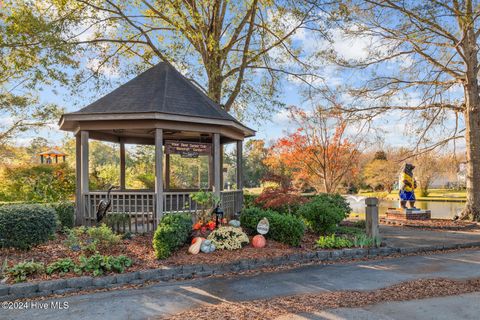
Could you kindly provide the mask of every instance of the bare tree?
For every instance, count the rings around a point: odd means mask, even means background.
[[[372,119],[394,110],[396,118],[401,111],[407,118],[407,130],[419,139],[416,148],[417,154],[429,151],[443,145],[463,138],[466,145],[467,169],[467,202],[463,214],[464,218],[480,220],[480,103],[478,77],[479,66],[478,57],[478,39],[480,32],[478,21],[480,14],[479,4],[472,0],[450,1],[358,0],[360,1],[339,1],[336,6],[329,7],[333,17],[339,17],[337,26],[346,36],[367,42],[366,48],[367,52],[364,58],[346,59],[334,53],[330,58],[338,64],[350,70],[360,70],[365,81],[353,83],[348,83],[354,88],[349,91],[355,102],[349,107],[338,106],[340,110],[365,119]],[[324,11],[326,5],[321,1],[314,1]]]
[[[68,0],[64,1],[45,1],[45,6],[54,6],[52,21],[70,24],[70,30],[64,34],[65,44],[75,44],[82,54],[78,57],[83,61],[87,60],[92,74],[87,73],[78,78],[81,83],[92,78],[101,79],[102,73],[121,71],[136,74],[159,61],[163,61],[175,65],[215,101],[223,105],[227,111],[235,111],[240,115],[253,106],[262,111],[283,105],[278,98],[282,74],[307,83],[306,77],[315,77],[305,60],[301,47],[295,44],[292,38],[298,33],[316,27],[316,21],[324,18],[312,13],[313,5],[303,1],[264,1],[252,0],[240,1],[218,0],[169,0],[161,1],[143,0],[139,1],[129,0]]]

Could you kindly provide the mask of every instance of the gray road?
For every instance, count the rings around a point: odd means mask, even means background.
[[[282,272],[270,273],[261,273],[256,275],[206,279],[153,285],[146,288],[106,292],[68,297],[60,299],[47,300],[47,304],[53,301],[68,302],[69,306],[67,310],[50,309],[36,309],[8,311],[0,309],[0,319],[33,319],[37,320],[48,319],[146,319],[158,315],[178,312],[201,304],[215,303],[223,299],[231,301],[256,299],[295,294],[341,290],[370,290],[388,286],[403,281],[421,278],[431,278],[444,277],[454,279],[480,277],[480,251],[471,250],[441,255],[404,257],[386,260],[323,266],[310,266]],[[406,318],[398,315],[401,309],[393,304],[362,309],[362,313],[369,319],[368,312],[379,315],[395,319]],[[349,319],[348,313],[356,310],[334,310],[341,313],[337,317]],[[315,319],[323,319],[318,315],[310,315]],[[480,307],[477,302],[476,307],[480,313]]]

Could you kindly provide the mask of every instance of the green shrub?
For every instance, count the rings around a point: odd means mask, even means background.
[[[121,235],[116,235],[112,230],[112,229],[104,224],[99,225],[101,226],[87,228],[86,232],[89,237],[98,245],[102,247],[106,247],[114,245],[121,241]]]
[[[81,250],[86,251],[90,253],[94,253],[97,251],[97,247],[105,249],[117,244],[122,240],[122,236],[114,233],[111,228],[103,224],[99,225],[101,226],[95,227],[85,227],[85,226],[69,229],[67,233],[67,238],[65,241],[65,245],[71,249],[75,251]]]
[[[321,195],[315,197],[309,202],[304,204],[298,209],[297,214],[303,218],[310,229],[317,234],[325,234],[334,232],[337,225],[346,218],[348,213],[346,209],[346,205],[340,201],[336,195]]]
[[[216,249],[223,250],[221,249],[232,250],[241,249],[245,245],[249,243],[248,236],[239,228],[234,227],[230,226],[226,226],[218,228],[208,235],[208,239],[215,245]]]
[[[7,274],[13,278],[15,282],[22,282],[26,280],[29,275],[37,274],[43,273],[44,269],[44,265],[42,263],[38,263],[33,261],[30,261],[26,262],[21,262],[17,264],[12,267],[7,269]]]
[[[244,209],[240,217],[241,225],[251,234],[255,234],[258,222],[264,217],[268,219],[270,228],[266,236],[267,237],[280,242],[294,246],[299,246],[303,237],[305,230],[304,223],[298,217],[291,215],[285,215],[274,211],[264,210],[255,207],[250,208]]]
[[[322,193],[314,196],[312,200],[320,199],[334,206],[338,207],[342,209],[347,216],[352,210],[349,203],[343,196],[339,194],[334,194]]]
[[[49,276],[53,273],[58,273],[62,274],[67,273],[71,271],[74,271],[76,266],[75,262],[70,258],[63,258],[65,259],[60,259],[55,261],[55,262],[49,264],[46,269],[46,272]]]
[[[61,202],[53,203],[52,206],[55,210],[59,224],[59,229],[62,230],[69,229],[74,227],[75,218],[74,213],[75,215],[75,204],[71,202],[67,201],[63,201]]]
[[[158,259],[163,259],[167,258],[177,249],[186,243],[192,230],[192,217],[188,214],[171,214],[163,217],[155,232],[153,240],[153,246]]]
[[[35,245],[45,242],[54,235],[56,228],[56,217],[54,209],[48,206],[44,206],[36,204],[22,205],[6,205],[0,207],[0,242],[3,247],[13,247],[23,249],[28,249]]]
[[[344,248],[348,248],[353,246],[354,244],[349,239],[341,237],[337,237],[333,234],[329,236],[322,236],[317,240],[316,245],[319,248],[325,249]]]
[[[79,257],[80,263],[74,270],[79,274],[85,272],[92,273],[93,276],[97,276],[101,275],[105,272],[109,272],[112,271],[118,273],[123,273],[126,269],[132,265],[132,260],[125,256],[104,256],[97,253],[89,257],[81,256]]]

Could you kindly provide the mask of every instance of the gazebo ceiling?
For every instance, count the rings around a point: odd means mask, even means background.
[[[160,128],[171,131],[173,135],[182,136],[182,132],[196,132],[196,137],[203,133],[212,133],[216,132],[233,139],[253,136],[255,131],[245,126],[228,113],[170,65],[162,62],[151,68],[89,105],[75,112],[64,114],[59,121],[60,129],[68,131],[94,130],[118,137],[141,136],[148,139],[152,136],[149,129]]]

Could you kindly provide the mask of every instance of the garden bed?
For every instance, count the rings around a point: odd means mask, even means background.
[[[429,230],[461,231],[465,231],[480,230],[480,226],[474,222],[463,221],[459,220],[433,219],[423,221],[421,220],[413,220],[391,219],[381,218],[380,221],[381,224],[403,227],[418,228]]]
[[[315,251],[315,240],[319,237],[313,234],[305,234],[300,247],[294,247],[268,239],[265,248],[255,248],[250,244],[239,250],[218,250],[210,254],[201,253],[194,255],[189,254],[187,245],[179,249],[169,258],[162,260],[158,260],[152,247],[152,234],[135,235],[130,239],[124,239],[120,243],[104,248],[98,248],[99,254],[116,256],[124,255],[132,259],[133,265],[126,270],[127,272],[172,266],[206,264],[223,264],[241,260],[279,257],[289,254]],[[66,237],[63,233],[58,233],[55,239],[34,247],[28,251],[10,248],[0,249],[0,261],[7,261],[9,267],[24,261],[35,261],[47,265],[57,260],[67,258],[77,261],[84,252],[72,250],[65,245]],[[44,274],[36,274],[28,277],[28,281],[77,277],[78,275],[73,272],[63,274],[55,273],[51,275]],[[12,284],[13,279],[7,281]]]

